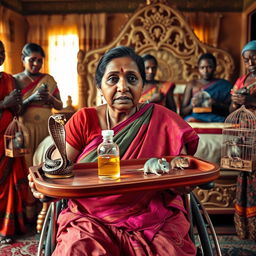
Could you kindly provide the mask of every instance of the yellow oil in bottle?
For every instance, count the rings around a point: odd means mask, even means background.
[[[119,156],[113,155],[101,155],[103,156],[98,156],[98,175],[99,179],[104,180],[111,180],[120,178],[120,160]]]

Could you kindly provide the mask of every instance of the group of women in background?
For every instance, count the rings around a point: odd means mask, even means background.
[[[121,46],[110,50],[100,59],[96,72],[96,85],[106,100],[106,104],[93,108],[85,108],[78,111],[67,124],[67,154],[72,161],[80,160],[85,161],[95,161],[93,143],[97,146],[102,129],[113,129],[120,148],[126,148],[122,152],[121,159],[129,159],[143,157],[160,157],[164,155],[194,154],[198,143],[198,137],[186,121],[223,122],[229,111],[233,111],[243,105],[250,109],[256,109],[256,97],[254,87],[250,87],[249,94],[239,94],[239,88],[248,87],[256,81],[256,41],[251,41],[243,48],[242,55],[248,74],[238,79],[234,87],[227,80],[214,78],[214,73],[217,65],[215,57],[210,54],[204,54],[198,60],[200,79],[191,81],[186,87],[180,111],[181,117],[175,113],[176,108],[172,93],[176,84],[155,80],[157,61],[149,55],[140,57],[130,48]],[[90,255],[145,255],[196,255],[196,250],[188,235],[189,226],[181,198],[175,191],[162,191],[158,192],[141,193],[84,199],[70,200],[68,207],[59,217],[58,244],[54,255],[80,255],[79,251],[85,251]],[[0,184],[4,184],[0,189],[0,242],[5,243],[11,242],[16,231],[26,232],[23,215],[24,205],[31,208],[35,202],[26,182],[27,166],[32,166],[32,155],[40,142],[48,135],[47,122],[52,108],[61,109],[62,103],[57,85],[52,76],[40,72],[45,55],[43,50],[39,45],[30,43],[23,48],[22,55],[24,71],[11,77],[2,71],[0,78],[0,117],[5,126],[1,125],[0,150]],[[26,156],[26,164],[23,158],[9,158],[4,156],[4,147],[3,136],[6,128],[14,115],[20,115],[20,120],[28,129],[31,142],[31,154]],[[192,109],[198,102],[198,93],[207,92],[212,109],[211,113],[193,113]],[[256,206],[256,202],[252,198],[250,208],[242,202],[237,213],[237,223],[249,217],[256,218],[256,212],[249,216],[245,214]],[[36,191],[30,176],[29,179],[33,194],[37,199],[45,197]],[[0,42],[0,65],[4,60],[4,46]],[[29,220],[35,218],[31,209],[25,217]],[[151,148],[153,140],[163,146]]]

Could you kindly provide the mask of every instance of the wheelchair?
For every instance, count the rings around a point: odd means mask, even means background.
[[[209,216],[207,212],[204,207],[196,196],[191,192],[184,195],[184,199],[185,207],[188,213],[188,217],[191,224],[190,231],[190,236],[197,248],[197,256],[222,256],[221,250],[219,244],[216,233],[213,226]],[[37,256],[50,256],[54,250],[56,243],[56,223],[57,217],[61,210],[65,208],[67,203],[67,199],[62,199],[59,201],[51,203],[48,209],[42,229],[39,241]],[[211,183],[204,186],[200,186],[201,188],[206,189],[213,187]]]

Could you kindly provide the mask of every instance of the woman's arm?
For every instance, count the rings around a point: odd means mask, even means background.
[[[47,88],[43,89],[39,88],[37,91],[23,101],[23,106],[24,108],[31,103],[36,101],[40,101],[45,104],[47,104],[58,110],[60,110],[63,108],[63,104],[60,98],[60,94],[58,93],[54,96],[51,94],[49,92]]]
[[[176,104],[174,99],[174,95],[173,93],[175,86],[174,86],[167,92],[166,99],[166,107],[171,110],[175,112],[177,112],[177,109]]]
[[[231,97],[231,103],[229,109],[230,113],[234,111],[243,105],[256,107],[256,97],[252,95],[245,95],[237,93],[234,93]]]
[[[21,94],[20,90],[16,89],[15,89],[1,101],[0,102],[0,109],[10,109],[15,108],[13,109],[20,108],[22,100],[21,99]]]
[[[50,94],[49,93],[49,97],[48,101],[55,109],[60,110],[63,108],[63,104],[61,100],[60,95],[58,92],[55,96],[54,96]]]
[[[193,107],[191,103],[192,95],[193,86],[192,83],[188,83],[190,84],[187,84],[185,89],[183,97],[180,111],[180,115],[183,117],[187,116],[188,115],[192,112]]]

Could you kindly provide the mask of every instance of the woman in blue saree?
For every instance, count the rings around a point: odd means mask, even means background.
[[[224,79],[218,79],[214,77],[214,73],[216,69],[216,60],[214,56],[210,53],[206,53],[201,56],[198,61],[198,65],[199,71],[201,78],[197,80],[194,80],[187,84],[182,102],[180,113],[185,120],[189,122],[224,122],[225,118],[229,114],[230,96],[230,92],[232,88],[232,84]],[[206,112],[194,113],[193,108],[199,105],[199,99],[202,94],[203,93],[208,95],[208,103],[211,108],[211,112]],[[202,101],[202,105],[204,104]]]

